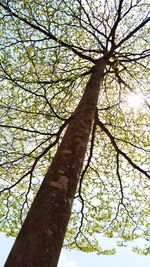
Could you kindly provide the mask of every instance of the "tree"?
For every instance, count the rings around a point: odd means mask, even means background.
[[[9,235],[16,235],[20,226],[24,222],[5,266],[51,266],[56,267],[63,241],[66,248],[77,248],[83,251],[95,251],[100,254],[114,253],[114,249],[106,250],[101,248],[97,240],[99,235],[116,238],[118,245],[123,245],[129,241],[141,237],[148,241],[148,185],[150,177],[148,167],[149,138],[148,131],[150,123],[149,112],[147,74],[149,53],[148,0],[92,1],[72,1],[23,0],[19,1],[1,1],[1,68],[0,72],[2,96],[1,101],[1,114],[2,140],[1,149],[3,154],[1,164],[2,169],[1,182],[1,218],[2,230]],[[128,96],[140,99],[142,105],[137,108],[130,107],[127,103]],[[142,252],[147,254],[149,250],[147,246]],[[137,252],[141,252],[138,248],[134,248]],[[50,162],[51,164],[46,174]]]

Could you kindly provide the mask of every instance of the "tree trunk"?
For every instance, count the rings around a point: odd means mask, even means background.
[[[27,216],[14,245],[5,264],[5,267],[56,267],[57,265],[65,234],[71,212],[71,208],[77,187],[79,177],[83,163],[95,113],[100,86],[101,82],[103,78],[104,68],[106,64],[104,59],[102,57],[95,66],[87,85],[84,93],[77,108],[76,109],[66,131],[60,146],[45,177],[39,190],[35,198]]]

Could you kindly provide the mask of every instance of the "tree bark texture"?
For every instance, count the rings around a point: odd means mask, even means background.
[[[86,150],[94,118],[101,82],[103,78],[104,69],[106,64],[104,59],[102,57],[95,66],[87,85],[84,93],[76,109],[68,126],[58,150],[35,198],[26,218],[21,230],[11,251],[5,264],[5,267],[56,267],[57,265],[65,234],[71,212],[72,203],[74,198],[78,183],[79,176],[82,168]]]

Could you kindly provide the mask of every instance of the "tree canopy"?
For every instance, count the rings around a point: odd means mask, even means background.
[[[148,254],[149,250],[147,243],[149,239],[149,183],[150,175],[149,168],[150,136],[149,95],[150,89],[148,83],[149,58],[150,54],[149,46],[150,40],[148,0],[112,0],[108,1],[80,0],[34,0],[6,1],[0,1],[0,82],[1,98],[0,103],[1,149],[1,164],[0,188],[1,194],[0,211],[1,230],[9,235],[16,236],[41,183],[48,167],[53,158],[75,109],[83,93],[88,80],[99,58],[107,55],[108,59],[104,74],[103,84],[101,88],[92,130],[80,179],[64,244],[68,248],[77,248],[83,251],[95,251],[100,254],[115,253],[114,249],[106,250],[100,242],[100,236],[115,238],[118,245],[126,245],[130,241],[144,237],[146,245],[144,249],[134,248],[134,250],[140,253]],[[137,99],[140,103],[134,106]]]

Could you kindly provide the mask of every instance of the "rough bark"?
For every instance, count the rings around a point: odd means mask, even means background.
[[[5,267],[56,267],[57,265],[66,230],[70,216],[72,204],[77,187],[79,177],[83,163],[95,113],[100,86],[103,76],[105,64],[105,61],[102,57],[95,66],[94,71],[91,75],[82,98],[79,103],[68,126],[60,146],[56,154],[39,190],[35,198],[23,225],[5,265]]]

